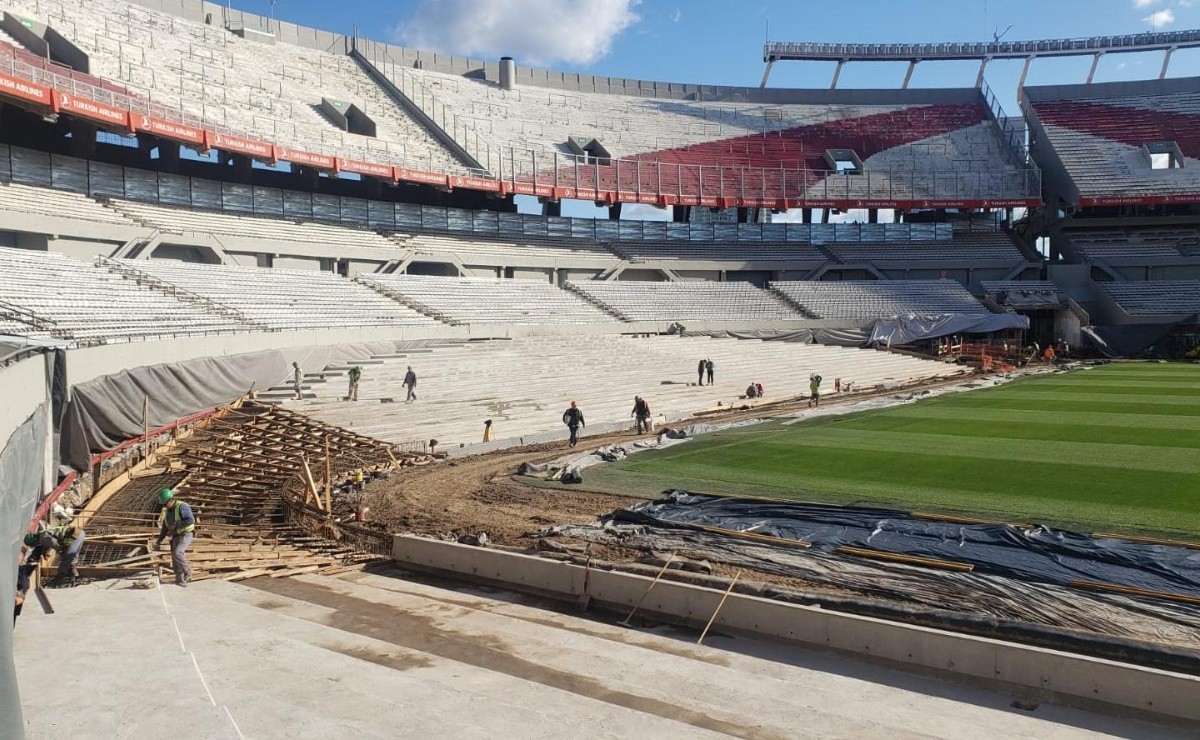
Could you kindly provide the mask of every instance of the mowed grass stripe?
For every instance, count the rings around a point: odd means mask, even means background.
[[[1142,390],[1153,392],[1168,392],[1177,390],[1185,392],[1200,391],[1200,378],[1195,382],[1188,382],[1181,379],[1169,381],[1153,380],[1129,380],[1118,378],[1093,379],[1079,377],[1047,379],[1038,383],[1038,387],[1043,388],[1048,387],[1063,388],[1071,390],[1079,388],[1104,388],[1127,389],[1135,391]]]
[[[866,504],[886,504],[909,510],[922,508],[984,514],[1004,519],[1027,518],[1039,520],[1168,531],[1200,527],[1196,512],[1181,516],[1194,502],[1198,476],[1178,473],[1158,473],[1153,492],[1146,492],[1144,471],[1118,468],[1103,470],[1104,485],[1096,486],[1098,469],[1085,465],[1063,462],[1014,462],[1005,459],[885,452],[873,452],[867,465],[860,450],[832,447],[798,448],[784,460],[773,451],[741,449],[738,445],[687,444],[670,451],[653,452],[610,466],[602,466],[588,475],[587,483],[608,490],[648,494],[675,487],[729,494],[748,493],[794,499]]]
[[[1050,414],[1064,412],[1089,411],[1134,416],[1143,414],[1150,415],[1177,416],[1183,418],[1193,418],[1200,417],[1200,406],[1187,405],[1162,404],[1133,399],[1120,402],[1111,402],[1079,400],[1053,400],[1020,396],[1014,397],[997,397],[980,403],[979,407],[1038,411]]]
[[[964,413],[959,415],[930,418],[915,417],[905,414],[891,414],[850,418],[837,424],[837,428],[909,434],[916,433],[953,437],[964,436],[981,438],[1096,443],[1189,449],[1200,448],[1200,426],[1193,422],[1191,429],[1170,428],[1162,429],[1137,425],[1138,416],[1115,414],[1111,416],[1127,416],[1130,421],[1125,425],[1100,423],[1085,424],[1078,421],[1014,421],[978,419],[974,413]]]
[[[1136,404],[1145,402],[1129,394],[1092,393],[1081,390],[1069,391],[1052,388],[1037,389],[1034,384],[1018,390],[1002,387],[991,391],[988,395],[993,397],[1064,401],[1127,404]],[[1146,401],[1162,405],[1175,405],[1200,406],[1200,393],[1189,395],[1150,394]]]
[[[1175,385],[1157,387],[1116,383],[1098,382],[1100,383],[1062,384],[1054,384],[1046,383],[1022,389],[1021,392],[1031,395],[1060,392],[1085,394],[1151,396],[1175,395],[1200,397],[1200,386],[1195,387]]]
[[[888,412],[898,417],[915,419],[948,420],[968,419],[973,421],[988,422],[1036,424],[1052,424],[1056,427],[1074,425],[1099,426],[1107,428],[1168,429],[1200,432],[1200,418],[1195,417],[1140,413],[1126,413],[1091,411],[1064,411],[1048,414],[1039,408],[982,408],[967,404],[956,406],[936,406],[924,404],[915,404],[897,408]]]
[[[794,447],[853,449],[863,451],[929,455],[943,457],[971,457],[1009,460],[1013,465],[1028,461],[1051,462],[1067,461],[1093,467],[1120,468],[1200,474],[1200,450],[1186,450],[1114,444],[992,438],[958,438],[942,435],[907,432],[902,434],[852,429],[825,428],[808,434],[786,434],[762,439],[752,443],[781,454]]]

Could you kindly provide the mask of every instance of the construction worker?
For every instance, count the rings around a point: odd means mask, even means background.
[[[21,614],[27,593],[31,586],[30,577],[36,566],[29,564],[20,564],[18,568],[15,594],[14,617],[14,629],[17,617]]]
[[[820,385],[823,377],[818,374],[810,374],[810,398],[808,403],[809,407],[819,407]]]
[[[304,377],[304,373],[296,360],[292,362],[293,371],[294,400],[302,400],[302,385]]]
[[[357,401],[359,384],[362,374],[362,370],[360,366],[356,365],[350,368],[348,375],[349,382],[348,397],[349,401]]]
[[[710,386],[714,384],[714,372],[715,366],[713,361],[710,358],[705,360],[705,369],[708,383]]]
[[[407,389],[406,402],[414,401],[416,400],[415,387],[417,383],[417,377],[411,366],[408,366],[403,382],[403,386]]]
[[[32,549],[26,563],[34,563],[46,557],[52,549],[59,554],[59,562],[57,578],[58,582],[67,581],[73,585],[78,576],[77,560],[85,540],[85,531],[73,523],[44,529],[36,533],[26,533],[23,543]]]
[[[563,414],[562,419],[564,424],[567,425],[570,433],[569,442],[569,447],[575,447],[578,442],[578,432],[581,427],[586,427],[583,413],[577,406],[577,401],[571,401],[570,406]]]
[[[698,365],[698,385],[703,387],[706,368],[706,359],[700,359]]]
[[[631,415],[635,417],[637,434],[641,435],[649,432],[651,426],[650,422],[651,412],[646,400],[639,396],[635,396],[634,403]]]
[[[176,584],[185,588],[192,575],[192,569],[187,559],[187,550],[192,542],[196,523],[194,513],[189,505],[175,498],[174,493],[171,489],[163,489],[159,494],[159,500],[164,510],[162,527],[155,546],[159,548],[166,537],[170,535],[172,567]]]

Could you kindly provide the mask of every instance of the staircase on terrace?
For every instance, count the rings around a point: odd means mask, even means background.
[[[203,296],[196,294],[167,282],[144,271],[134,268],[130,264],[99,255],[96,258],[96,265],[125,278],[135,280],[138,284],[167,295],[193,304],[222,316],[244,324],[250,329],[270,331],[270,327],[246,316],[241,312],[233,308]]]

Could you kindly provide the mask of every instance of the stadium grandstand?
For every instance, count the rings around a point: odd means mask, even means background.
[[[731,86],[606,77],[444,54],[291,23],[203,0],[0,0],[0,546],[0,597],[17,593],[18,562],[70,521],[88,529],[80,577],[57,547],[71,589],[45,589],[38,569],[14,647],[0,630],[0,737],[171,735],[150,716],[188,712],[200,737],[396,733],[394,696],[414,702],[412,733],[564,734],[905,735],[924,727],[934,734],[1160,733],[1200,720],[1200,580],[1193,559],[1153,560],[1191,544],[1200,528],[1168,521],[1200,475],[1186,367],[1160,382],[1141,369],[1057,373],[1082,361],[1200,358],[1200,77],[1168,77],[1173,53],[1200,47],[1196,30],[1073,39],[915,44],[767,42],[762,83]],[[1162,476],[1165,504],[1125,514],[1112,527],[1149,559],[1120,556],[1126,579],[1103,580],[1115,556],[1046,554],[1045,538],[1109,547],[1100,499],[1067,512],[1089,469],[1108,486],[1141,487],[1111,446],[1162,445],[1126,466]],[[195,590],[140,594],[172,572],[172,558],[154,547],[163,488],[196,506]],[[55,655],[68,636],[83,647],[68,668],[94,685],[61,725],[43,691],[58,679],[31,656]],[[1126,53],[1164,54],[1157,79],[1094,82],[1101,57]],[[1150,385],[1169,395],[1148,405],[1147,439],[1094,442],[1088,430],[1117,428]],[[1026,85],[1036,58],[1091,57],[1086,83]],[[828,89],[768,87],[776,63],[836,63]],[[898,87],[839,88],[845,64],[909,63]],[[773,498],[786,482],[792,499],[747,524],[722,502],[682,490]],[[917,64],[978,60],[978,75],[957,86],[911,86]],[[1012,118],[984,79],[991,61],[1025,60]],[[992,565],[945,546],[1001,548],[1018,541],[1055,565]],[[869,517],[887,543],[852,540],[846,512]],[[1030,504],[1025,465],[1064,489]],[[163,706],[139,698],[163,663]],[[942,469],[951,443],[972,468]],[[137,588],[95,589],[90,580],[121,578]],[[667,522],[677,503],[709,511]],[[653,467],[705,452],[670,474]],[[924,544],[893,551],[891,537]]]

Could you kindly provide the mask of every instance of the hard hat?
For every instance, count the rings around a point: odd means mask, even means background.
[[[163,489],[158,495],[159,500],[161,504],[165,504],[171,499],[173,498],[174,494],[171,489]]]
[[[25,545],[31,547],[37,544],[38,536],[34,533],[30,532],[25,534],[23,540]]]

